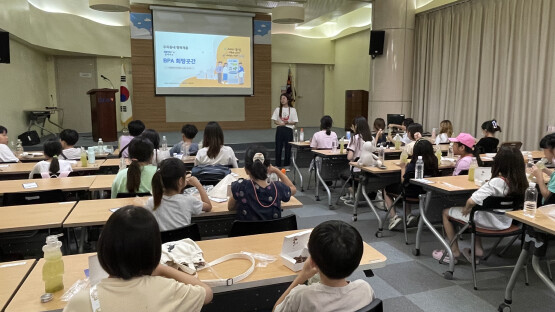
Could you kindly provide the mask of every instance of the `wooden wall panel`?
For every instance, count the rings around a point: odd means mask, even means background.
[[[166,122],[166,96],[155,96],[153,45],[153,40],[131,39],[131,56],[133,87],[133,118],[142,120],[148,128],[152,128],[158,131],[179,131],[184,122]],[[270,119],[271,115],[271,45],[253,45],[254,91],[254,96],[244,97],[245,105],[245,121],[223,121],[219,122],[223,129],[235,130],[240,129],[265,129],[271,127]],[[132,5],[131,12],[150,13],[148,6],[140,5]],[[260,20],[271,20],[269,15],[256,14],[255,19]],[[190,122],[200,129],[205,127],[207,122]]]

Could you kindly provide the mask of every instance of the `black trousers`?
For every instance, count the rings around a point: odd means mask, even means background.
[[[275,145],[276,143],[275,155],[276,159],[275,163],[277,167],[282,167],[282,158],[281,160],[282,153],[282,149],[285,148],[285,158],[283,162],[283,166],[289,166],[291,157],[291,146],[289,142],[293,141],[293,129],[289,128],[285,126],[279,126],[276,128]]]

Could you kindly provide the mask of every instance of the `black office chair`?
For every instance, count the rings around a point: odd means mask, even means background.
[[[501,215],[505,215],[505,211],[522,209],[522,205],[523,201],[522,197],[503,197],[491,196],[486,198],[481,206],[477,205],[473,207],[470,214],[469,223],[464,222],[458,219],[450,218],[451,221],[459,223],[463,226],[457,233],[454,238],[450,243],[452,244],[463,232],[470,231],[471,235],[471,261],[474,287],[477,291],[476,271],[487,271],[495,269],[502,269],[511,268],[511,266],[493,267],[484,268],[480,269],[476,269],[475,252],[475,236],[486,237],[495,237],[499,239],[490,250],[483,258],[484,260],[488,258],[501,241],[505,237],[523,236],[524,232],[521,225],[515,221],[508,229],[502,230],[493,230],[476,227],[474,223],[474,216],[477,211]],[[525,276],[526,284],[528,284],[528,276],[525,265]],[[501,254],[515,241],[513,239],[510,244],[504,248]],[[525,239],[522,237],[522,241]]]
[[[199,228],[198,224],[192,222],[192,224],[173,230],[164,231],[160,231],[162,243],[166,243],[167,242],[180,240],[185,238],[189,238],[194,241],[200,241],[201,239]]]
[[[151,196],[151,193],[146,192],[142,192],[140,193],[117,193],[117,198],[127,198],[138,197],[142,197]]]
[[[292,230],[298,230],[297,224],[296,215],[293,214],[288,216],[273,220],[247,221],[238,220],[234,221],[229,234],[229,237],[233,237],[251,235],[268,233]]]
[[[52,190],[50,191],[33,192],[25,193],[5,193],[3,197],[3,206],[23,205],[38,204],[48,203],[61,202],[65,201],[65,197],[62,190]]]
[[[383,312],[383,303],[381,299],[375,298],[370,304],[354,312]]]
[[[518,150],[522,149],[521,148],[523,143],[518,141],[506,141],[508,142],[504,142],[499,146],[502,147],[512,147]]]

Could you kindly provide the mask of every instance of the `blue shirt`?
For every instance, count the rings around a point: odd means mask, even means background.
[[[264,188],[260,186],[253,181],[248,179],[240,179],[232,183],[231,187],[232,195],[236,202],[237,220],[269,220],[281,218],[281,202],[289,202],[291,195],[291,188],[281,182],[274,182]]]
[[[183,142],[184,141],[182,141],[172,146],[174,147],[172,147],[170,150],[170,156],[172,156],[172,157],[176,154],[180,154]],[[197,153],[199,148],[198,143],[191,143],[189,147],[189,155],[193,156]]]

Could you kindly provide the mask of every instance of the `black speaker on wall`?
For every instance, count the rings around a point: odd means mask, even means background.
[[[370,38],[370,42],[369,55],[371,55],[373,59],[374,58],[378,55],[382,55],[384,46],[385,31],[381,30],[372,30],[371,33]]]
[[[10,58],[9,39],[9,33],[7,32],[0,32],[0,63],[10,63]]]

